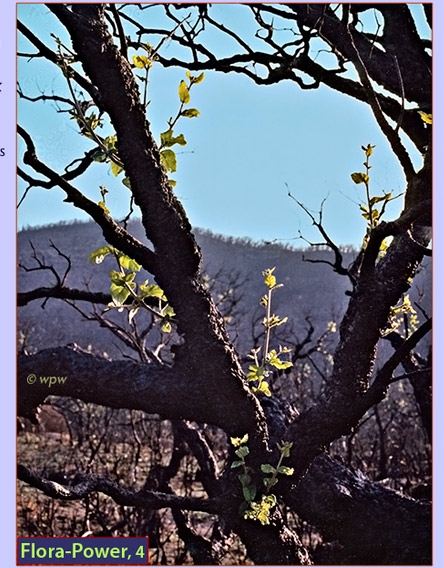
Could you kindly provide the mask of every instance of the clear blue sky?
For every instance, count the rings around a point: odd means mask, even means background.
[[[192,89],[190,106],[198,108],[202,114],[197,118],[181,120],[174,132],[185,134],[189,145],[178,149],[178,171],[172,176],[178,183],[175,189],[194,226],[237,237],[250,237],[255,240],[294,239],[300,231],[310,240],[319,241],[318,236],[309,219],[287,195],[286,183],[294,195],[315,213],[324,197],[328,196],[324,210],[324,223],[331,237],[339,244],[360,244],[365,231],[365,222],[360,215],[356,202],[363,198],[364,187],[353,183],[349,174],[362,170],[363,155],[361,144],[376,144],[372,158],[371,185],[374,194],[381,195],[383,191],[398,194],[404,190],[404,180],[401,170],[367,105],[323,87],[303,92],[295,83],[286,82],[271,86],[258,86],[244,76],[207,72],[204,81]],[[19,101],[19,121],[34,137],[39,157],[58,171],[94,144],[79,136],[77,124],[55,110],[53,103],[39,104]],[[166,130],[166,120],[177,111],[179,102],[177,88],[181,79],[185,78],[185,70],[174,68],[164,69],[157,63],[150,73],[150,101],[148,116],[157,141],[161,131]],[[47,224],[61,220],[87,219],[82,213],[63,201],[64,193],[56,188],[50,191],[33,187],[18,212],[18,227]],[[100,200],[99,185],[105,185],[109,191],[107,205],[117,220],[127,213],[129,192],[110,172],[109,165],[96,164],[73,184],[96,201]],[[17,77],[25,93],[34,97],[42,91],[66,92],[66,82],[50,64],[37,60],[28,61],[20,58]],[[54,33],[69,43],[67,34],[43,5],[18,5],[19,18],[54,48],[55,44],[49,34]],[[240,6],[214,6],[217,11],[241,29],[248,29],[248,8]],[[231,47],[214,35],[211,40],[220,54],[229,54]],[[397,215],[402,205],[402,198],[387,207],[387,218]],[[35,50],[19,33],[18,50],[27,52]],[[409,144],[416,167],[420,168],[421,158]],[[165,55],[171,54],[174,47],[166,45]],[[111,130],[102,129],[101,135],[113,134]],[[19,181],[19,198],[25,186]],[[23,146],[19,138],[19,161]],[[414,9],[421,18],[420,5]],[[305,243],[289,240],[296,246]]]

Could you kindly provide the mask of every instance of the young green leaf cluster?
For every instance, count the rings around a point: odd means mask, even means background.
[[[392,197],[392,193],[385,193],[381,196],[371,196],[370,191],[370,177],[369,172],[372,167],[369,162],[373,151],[374,145],[369,144],[366,146],[360,146],[365,153],[366,159],[363,164],[365,168],[366,172],[355,172],[350,175],[355,185],[364,184],[366,192],[366,205],[360,205],[360,209],[364,218],[368,223],[367,233],[364,239],[364,246],[366,246],[370,232],[377,226],[384,213],[388,203],[399,196]],[[381,252],[387,250],[387,242],[381,245]],[[380,203],[380,208],[376,206]]]
[[[152,284],[148,284],[148,279],[142,284],[138,285],[134,280],[136,273],[140,271],[141,267],[138,263],[126,255],[111,246],[107,245],[92,252],[89,256],[90,263],[101,264],[108,254],[112,254],[117,262],[118,271],[110,270],[109,274],[111,283],[110,290],[112,302],[108,304],[107,310],[115,308],[119,311],[126,309],[128,310],[128,320],[130,324],[140,308],[148,310],[159,319],[162,331],[169,333],[171,330],[171,320],[175,314],[173,308],[169,305],[166,297],[163,291],[159,286]],[[158,306],[156,310],[145,302],[147,297],[158,298]],[[132,298],[132,303],[126,303],[130,295]]]
[[[271,395],[269,384],[265,379],[270,375],[269,367],[271,366],[279,370],[286,369],[292,366],[291,361],[284,361],[279,358],[282,354],[291,352],[290,348],[279,346],[278,350],[269,350],[270,337],[272,328],[279,326],[285,323],[288,319],[287,317],[281,318],[271,312],[272,294],[276,289],[282,287],[284,284],[276,284],[276,278],[273,274],[275,267],[261,272],[265,278],[264,283],[268,289],[267,294],[262,297],[260,303],[266,310],[266,317],[261,321],[265,329],[265,335],[262,361],[260,363],[258,357],[261,347],[252,350],[248,357],[254,360],[254,364],[249,366],[249,371],[247,375],[248,382],[256,382],[256,386],[252,387],[252,392],[263,392],[267,397]]]
[[[428,114],[423,112],[424,111],[418,111],[419,114],[422,120],[427,124],[432,124],[432,114]]]
[[[397,330],[403,322],[405,325],[405,334],[407,338],[417,329],[419,322],[416,310],[412,307],[409,295],[405,295],[401,303],[391,308],[387,325],[381,334],[385,336],[392,332]]]
[[[234,461],[231,466],[232,469],[242,467],[242,473],[237,475],[242,487],[242,492],[245,502],[242,511],[245,519],[258,520],[261,524],[266,525],[270,523],[270,512],[277,503],[277,499],[275,495],[270,493],[270,489],[278,483],[278,474],[290,476],[294,473],[293,468],[287,467],[282,465],[283,458],[289,458],[291,447],[294,444],[282,441],[278,446],[280,456],[276,467],[270,464],[265,464],[261,465],[261,471],[268,476],[263,478],[263,483],[266,489],[264,494],[262,494],[259,501],[255,501],[257,493],[257,489],[252,480],[251,469],[247,466],[245,458],[249,455],[249,449],[246,444],[248,441],[248,433],[241,438],[231,438],[232,445],[236,448],[235,453],[238,459]]]
[[[109,136],[103,139],[97,137],[100,143],[100,148],[92,156],[94,161],[102,163],[110,163],[111,171],[116,178],[124,170],[122,162],[121,162],[116,148],[117,140],[117,136]],[[124,175],[122,182],[125,186],[131,189],[130,181],[128,177]]]
[[[180,117],[192,118],[196,117],[201,113],[195,108],[184,108],[190,101],[190,91],[193,85],[197,84],[203,81],[205,75],[202,73],[197,76],[192,76],[188,70],[187,74],[188,83],[184,80],[180,81],[178,91],[180,102],[180,107],[174,119],[171,116],[168,122],[168,129],[164,132],[160,134],[160,154],[163,166],[167,172],[175,172],[177,168],[177,161],[175,152],[170,148],[177,144],[183,146],[187,144],[184,134],[174,135],[174,128]],[[176,185],[176,180],[168,180],[172,186]]]

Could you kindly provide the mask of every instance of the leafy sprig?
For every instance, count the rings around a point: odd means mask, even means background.
[[[242,468],[242,473],[237,475],[242,487],[242,492],[245,502],[242,508],[242,512],[245,519],[256,520],[265,525],[270,524],[270,515],[273,508],[277,503],[277,499],[275,495],[270,493],[270,489],[278,483],[278,474],[290,476],[294,473],[293,468],[287,467],[282,465],[282,461],[290,456],[290,451],[293,443],[283,441],[277,445],[280,455],[277,465],[265,464],[261,465],[261,471],[268,476],[263,478],[263,483],[265,487],[265,493],[261,495],[260,500],[256,501],[257,489],[253,482],[252,471],[246,464],[246,458],[250,453],[247,445],[248,439],[248,433],[241,438],[231,438],[231,443],[236,448],[235,453],[238,459],[232,462],[231,469]]]
[[[187,142],[183,134],[174,135],[174,129],[179,119],[182,117],[190,118],[197,117],[200,113],[197,109],[193,108],[187,109],[183,108],[190,102],[190,91],[193,86],[203,81],[205,76],[203,72],[197,76],[192,75],[187,71],[188,84],[184,79],[180,82],[178,90],[179,99],[181,104],[175,117],[170,117],[167,123],[169,128],[160,134],[160,154],[163,166],[167,172],[175,172],[177,169],[177,160],[175,152],[170,148],[176,145],[185,146]],[[173,180],[169,180],[171,185],[175,186],[176,182]]]
[[[107,245],[92,252],[89,256],[90,263],[101,264],[108,254],[112,254],[117,263],[118,271],[110,270],[110,292],[112,299],[105,310],[114,309],[119,311],[128,310],[128,322],[131,323],[137,312],[141,309],[145,309],[154,315],[160,322],[162,331],[168,333],[172,331],[171,323],[175,314],[173,308],[169,305],[163,290],[158,286],[154,284],[148,284],[148,280],[139,285],[134,280],[141,267],[137,262],[118,250],[111,246]],[[157,309],[146,303],[146,299],[150,297],[159,299]],[[131,295],[133,302],[126,302]]]
[[[281,360],[281,355],[292,351],[286,347],[279,346],[278,350],[269,350],[270,344],[271,330],[285,323],[288,319],[287,317],[281,318],[273,313],[271,309],[272,301],[272,295],[275,290],[283,286],[283,284],[276,284],[276,278],[273,273],[276,267],[264,270],[261,274],[265,277],[264,282],[268,289],[267,293],[261,298],[260,303],[266,309],[266,315],[262,321],[265,331],[262,361],[259,361],[259,353],[262,347],[252,350],[248,356],[255,363],[249,366],[247,376],[248,381],[258,383],[252,387],[252,392],[263,392],[267,397],[271,395],[269,384],[265,379],[270,375],[270,366],[280,370],[292,367],[292,362]]]
[[[370,164],[370,157],[372,156],[375,145],[368,144],[367,146],[361,146],[366,158],[363,164],[365,168],[365,172],[355,172],[350,175],[355,185],[364,184],[366,196],[366,205],[360,205],[361,214],[367,222],[367,232],[364,241],[364,247],[366,246],[370,232],[377,226],[385,212],[387,204],[391,201],[401,196],[401,194],[394,196],[390,193],[383,192],[383,196],[372,196],[370,190],[370,170],[372,167]],[[388,247],[388,242],[386,241],[381,246],[381,252],[384,252]]]

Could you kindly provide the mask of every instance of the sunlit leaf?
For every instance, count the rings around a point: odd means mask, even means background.
[[[173,136],[173,130],[169,128],[169,130],[160,134],[161,146],[168,148],[176,144],[182,145],[183,146],[187,144],[183,134],[176,137]]]
[[[162,331],[166,333],[170,333],[172,329],[172,327],[169,321],[164,321],[161,327]]]
[[[205,76],[205,73],[201,73],[200,75],[193,79],[194,84],[197,84],[203,81]]]
[[[175,152],[169,149],[165,149],[167,150],[163,150],[160,154],[161,160],[164,167],[168,172],[175,172],[177,168],[177,162]]]
[[[118,254],[119,258],[119,262],[122,267],[128,270],[137,272],[141,269],[141,265],[137,263],[137,262],[126,255],[123,255],[125,254],[119,252]]]
[[[182,103],[187,104],[190,102],[190,96],[188,88],[185,81],[183,79],[180,83],[178,91],[180,100]]]
[[[146,56],[134,55],[133,58],[133,64],[138,68],[142,69],[146,69],[152,67],[152,63],[150,59]]]
[[[110,246],[104,246],[90,253],[89,257],[89,261],[95,264],[99,264],[104,261],[105,256],[109,254],[114,252],[114,248]]]
[[[355,184],[366,183],[368,183],[369,179],[369,177],[367,174],[360,172],[356,172],[351,174],[351,177]]]
[[[123,169],[123,168],[113,161],[111,159],[111,170],[114,176],[117,177],[119,174]]]
[[[97,204],[108,214],[110,214],[110,210],[108,209],[103,201],[101,201]]]
[[[293,475],[294,471],[294,468],[289,467],[285,466],[281,466],[278,468],[278,472],[281,474],[289,476]]]
[[[120,286],[116,284],[112,283],[110,288],[110,292],[113,300],[115,304],[120,305],[124,303],[130,294],[130,293],[129,289],[125,286]],[[131,287],[134,287],[134,283]]]
[[[428,114],[423,112],[424,111],[418,111],[422,120],[427,124],[432,124],[432,114]]]
[[[115,136],[109,136],[105,138],[103,142],[106,147],[108,150],[115,149],[115,148],[117,141],[117,137]]]
[[[248,441],[248,434],[245,434],[242,438],[236,437],[230,437],[230,440],[232,444],[234,447],[238,447],[244,444]]]
[[[370,205],[372,206],[382,201],[386,201],[390,199],[392,195],[391,193],[390,193],[383,196],[375,196],[370,199]]]
[[[249,371],[251,371],[247,374],[247,378],[249,381],[253,381],[260,380],[264,375],[265,369],[263,366],[251,365],[249,367]]]
[[[181,112],[182,116],[190,118],[196,117],[201,114],[200,111],[194,108],[190,108],[192,109],[186,109]]]

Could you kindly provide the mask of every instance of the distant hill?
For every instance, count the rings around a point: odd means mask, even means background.
[[[195,234],[202,251],[204,268],[210,277],[219,274],[219,284],[214,293],[216,297],[233,284],[244,282],[233,294],[239,297],[234,310],[244,315],[227,325],[232,335],[237,337],[237,348],[244,353],[251,348],[252,319],[264,316],[258,303],[265,291],[261,271],[276,266],[275,275],[285,286],[275,292],[273,310],[276,314],[288,316],[291,329],[296,336],[302,336],[306,325],[305,318],[308,314],[319,334],[332,319],[339,322],[349,300],[344,291],[350,288],[347,278],[339,276],[327,264],[303,262],[303,256],[312,260],[332,260],[332,253],[327,250],[302,250],[275,244],[258,244],[246,239],[225,238],[196,228]],[[109,288],[109,270],[114,267],[111,259],[107,259],[100,265],[92,265],[88,260],[89,253],[106,244],[98,226],[94,222],[82,223],[78,222],[24,230],[18,233],[18,263],[30,268],[36,266],[30,242],[48,265],[53,265],[61,275],[68,264],[50,245],[51,240],[60,251],[69,256],[72,266],[65,284],[76,288],[88,286],[91,291],[107,292]],[[37,349],[75,342],[85,348],[91,346],[119,359],[128,351],[108,330],[101,330],[96,322],[87,321],[75,310],[64,302],[56,299],[50,299],[42,310],[43,300],[36,300],[18,310],[18,330],[27,336],[27,345]],[[422,298],[422,305],[429,313],[431,304],[431,277],[430,262],[427,258],[424,269],[416,276],[410,296],[413,301]],[[53,284],[56,280],[49,270],[28,272],[18,267],[18,292]],[[147,242],[140,221],[132,221],[128,228],[140,241]],[[343,251],[345,265],[351,263],[357,253],[349,247]],[[86,312],[92,307],[79,301],[79,306]]]

